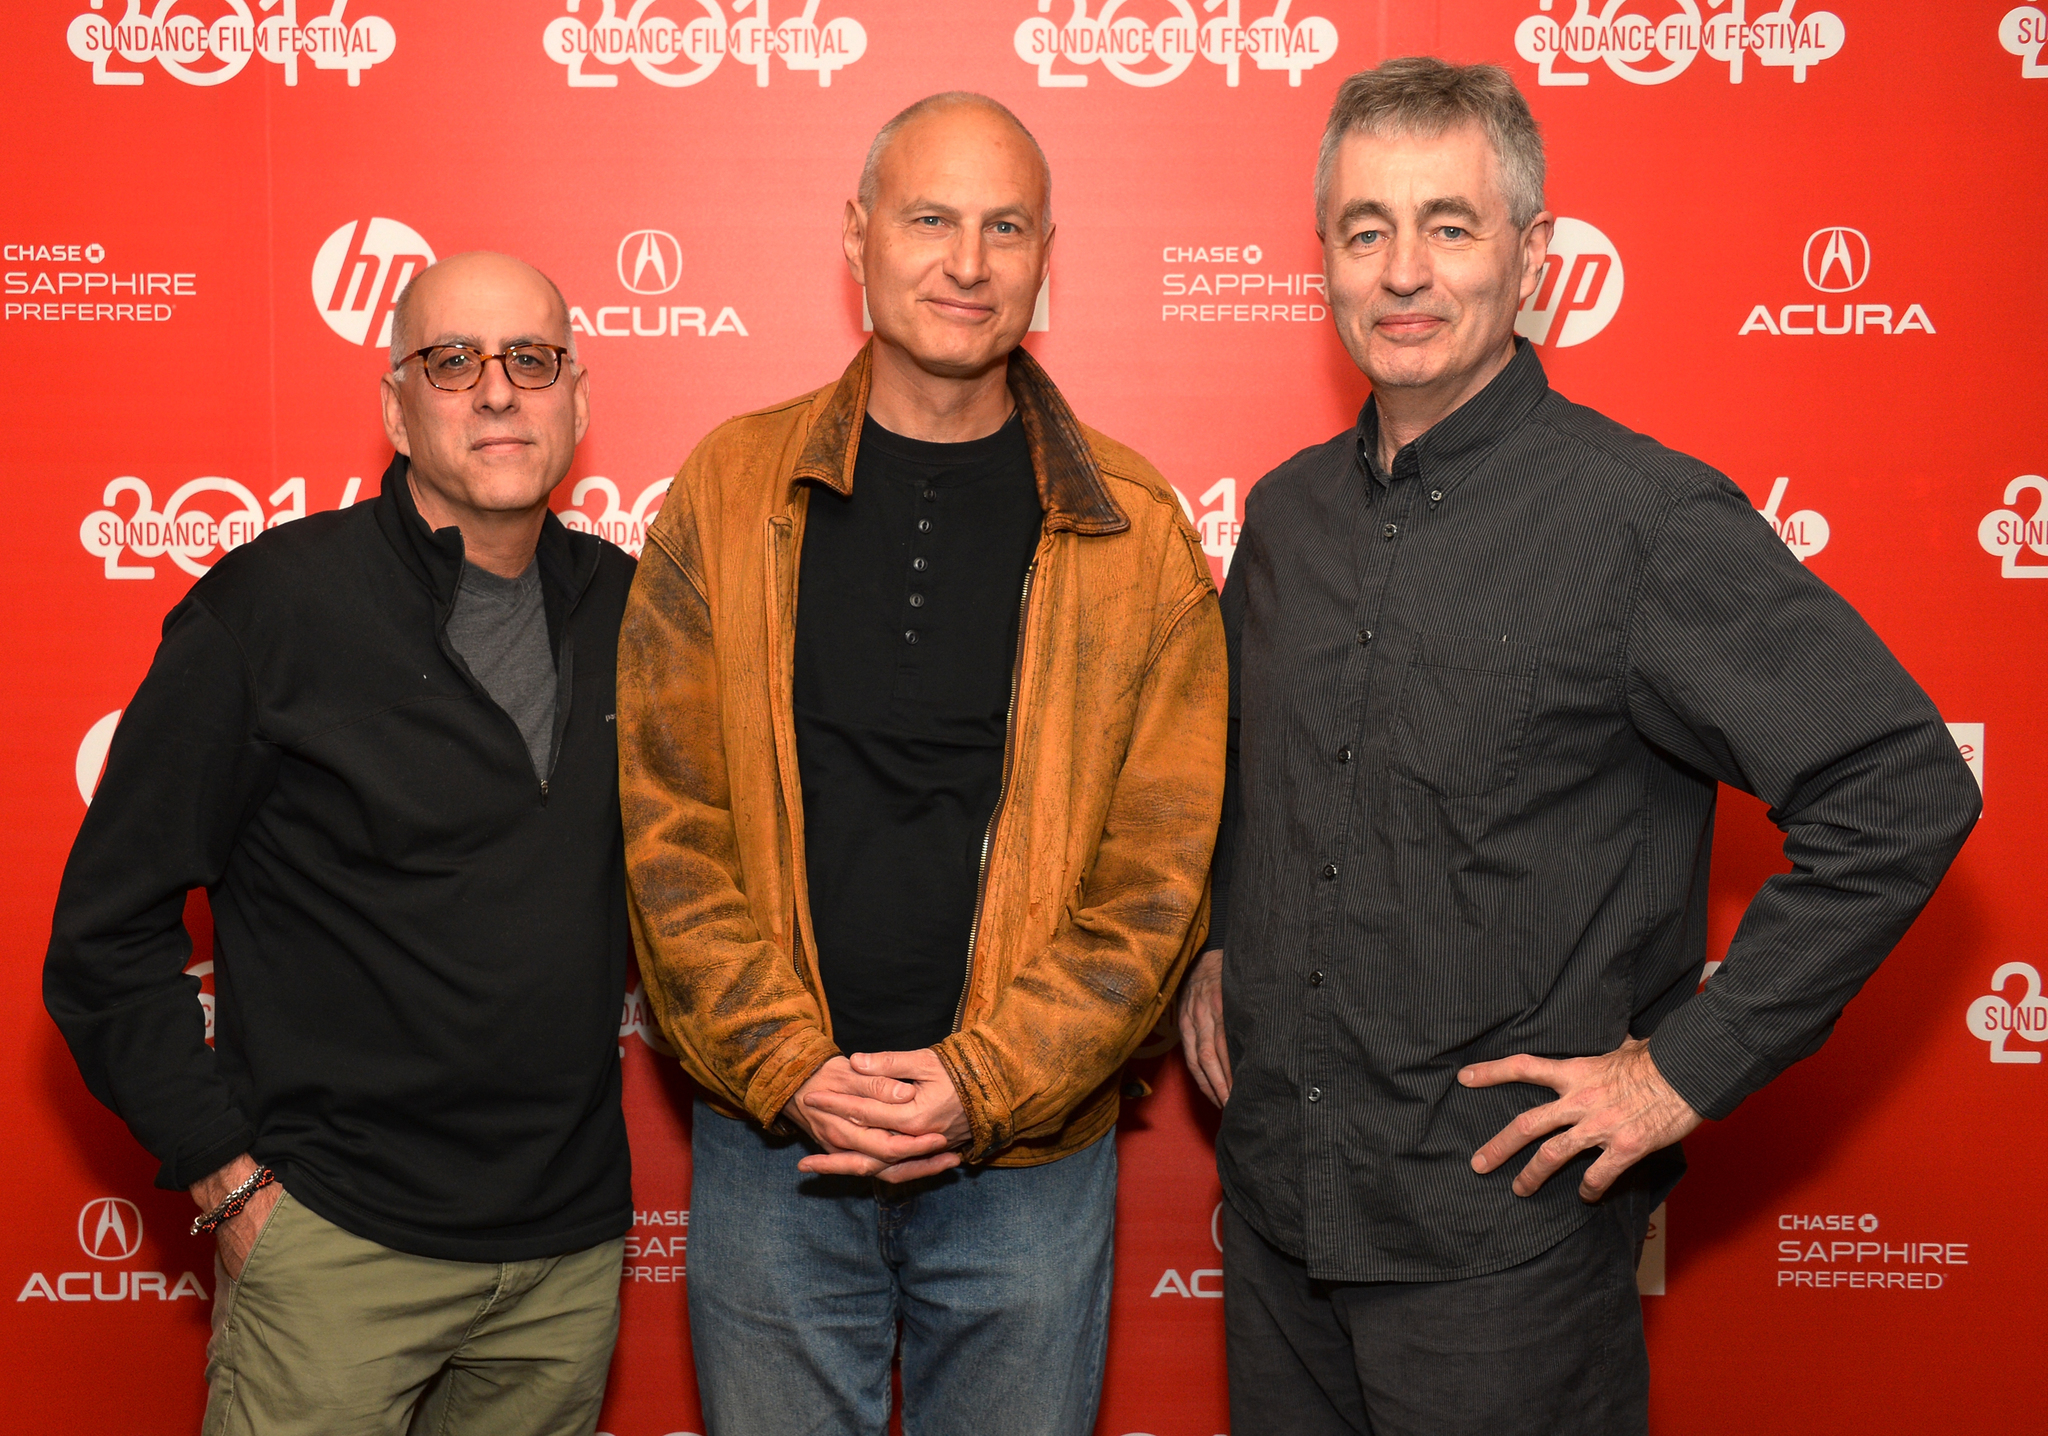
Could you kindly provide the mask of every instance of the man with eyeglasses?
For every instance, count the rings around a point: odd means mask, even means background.
[[[588,378],[574,356],[564,301],[544,275],[510,257],[477,252],[432,265],[407,287],[392,318],[392,366],[380,386],[384,426],[397,452],[374,502],[293,522],[231,552],[172,610],[150,671],[124,715],[59,893],[44,994],[88,1084],[160,1162],[158,1186],[189,1190],[218,1245],[205,1433],[589,1433],[595,1428],[616,1331],[620,1263],[632,1211],[616,1037],[628,950],[613,700],[615,639],[634,565],[619,549],[565,529],[547,508],[588,422]],[[217,1001],[211,1049],[182,918],[189,890],[211,895]]]

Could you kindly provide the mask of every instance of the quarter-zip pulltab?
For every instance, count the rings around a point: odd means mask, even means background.
[[[550,791],[550,784],[548,779],[542,779],[539,783],[539,789],[541,802],[544,807],[547,803]]]
[[[957,1032],[961,1027],[965,1005],[973,979],[978,938],[988,883],[988,872],[993,840],[1009,791],[1015,763],[1016,711],[1026,642],[1030,599],[1036,567],[1035,559],[1025,572],[1020,594],[1018,634],[1013,660],[1012,677],[1006,721],[1003,771],[997,798],[988,823],[981,848],[976,900],[969,935],[966,967],[951,1030]]]

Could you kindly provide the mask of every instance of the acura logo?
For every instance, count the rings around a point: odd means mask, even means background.
[[[143,1228],[139,1210],[133,1202],[119,1197],[101,1197],[87,1202],[82,1209],[78,1221],[78,1234],[81,1246],[89,1257],[102,1261],[122,1261],[135,1255],[141,1243]]]
[[[1815,290],[1827,293],[1842,293],[1858,289],[1868,277],[1870,265],[1870,245],[1863,233],[1853,228],[1834,226],[1815,231],[1806,242],[1803,259],[1806,280]]]
[[[662,295],[675,288],[680,279],[681,256],[678,242],[672,234],[656,229],[642,229],[627,234],[620,243],[617,259],[617,270],[621,283],[632,293],[644,295]]]

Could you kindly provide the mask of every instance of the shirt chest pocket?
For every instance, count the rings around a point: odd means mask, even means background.
[[[1540,649],[1537,645],[1471,636],[1424,634],[1406,672],[1394,725],[1391,762],[1395,771],[1445,797],[1470,797],[1492,792],[1514,782],[1520,748],[1528,722]]]

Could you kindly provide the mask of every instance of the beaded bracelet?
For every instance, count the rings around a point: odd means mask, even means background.
[[[269,1167],[259,1167],[257,1171],[234,1189],[216,1206],[193,1221],[189,1233],[194,1236],[209,1233],[241,1213],[257,1191],[275,1181],[275,1175]]]

